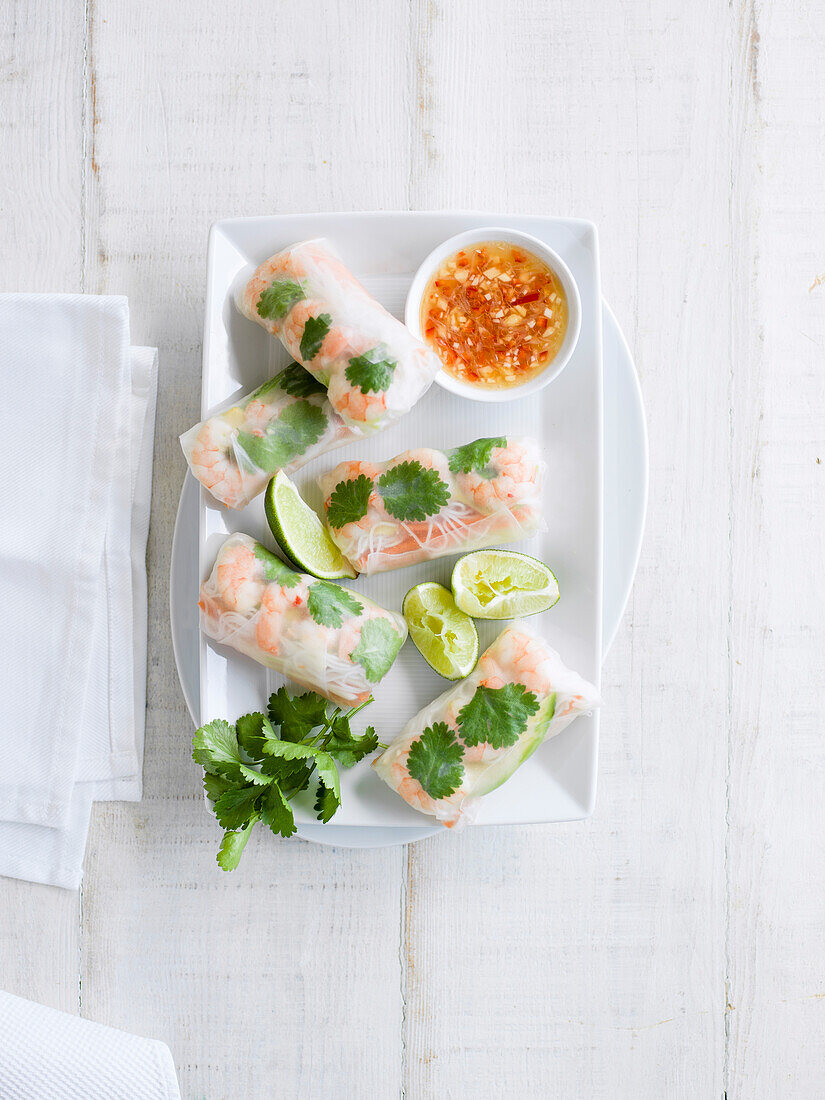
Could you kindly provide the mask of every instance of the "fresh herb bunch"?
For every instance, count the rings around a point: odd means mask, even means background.
[[[351,733],[351,718],[373,699],[344,712],[313,691],[293,697],[283,686],[270,696],[267,714],[256,712],[241,716],[234,725],[226,720],[215,720],[199,728],[193,736],[193,759],[204,768],[204,788],[220,824],[226,831],[217,853],[217,861],[225,872],[236,868],[254,826],[260,820],[276,834],[289,838],[296,830],[290,799],[308,788],[314,775],[318,782],[314,807],[319,821],[328,822],[342,803],[337,766],[351,767],[380,746],[374,729],[369,726],[361,736]]]

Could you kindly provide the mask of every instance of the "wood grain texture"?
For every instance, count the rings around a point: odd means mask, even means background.
[[[729,131],[708,132],[708,118],[723,117],[728,103],[727,14],[718,5],[680,6],[530,5],[527,19],[501,27],[502,5],[429,4],[418,47],[431,78],[423,128],[431,136],[420,201],[434,206],[456,204],[459,180],[463,205],[585,213],[602,225],[605,294],[623,321],[635,317],[637,360],[649,409],[653,464],[648,532],[629,619],[605,668],[599,798],[591,823],[485,831],[419,846],[410,856],[405,1090],[409,1096],[720,1096],[724,1059],[724,876],[727,661],[727,554],[730,450],[727,371],[709,369],[700,332],[729,332],[728,278]],[[479,39],[468,32],[475,20],[483,27],[481,44],[497,58],[485,97],[461,97],[478,64]],[[504,169],[493,177],[481,170],[492,149],[503,152]],[[543,43],[541,97],[534,86],[536,41]],[[688,583],[672,583],[671,570],[682,571]],[[721,45],[709,58],[704,36]]]
[[[176,680],[168,627],[168,576],[171,535],[184,467],[177,436],[197,418],[207,229],[214,218],[236,214],[405,204],[408,170],[404,65],[408,16],[401,9],[370,16],[367,5],[211,5],[206,18],[190,6],[96,1],[91,30],[96,101],[93,145],[97,212],[87,250],[89,287],[130,295],[134,340],[160,346],[161,370],[149,554],[151,643],[144,805],[97,809],[84,888],[83,959],[84,1011],[96,1019],[167,1039],[176,1054],[184,1096],[268,1096],[278,1084],[296,1096],[345,1096],[352,1081],[373,1097],[397,1094],[400,1069],[401,1004],[399,951],[402,851],[352,853],[259,837],[239,873],[224,877],[214,863],[219,831],[203,806],[198,770],[190,760],[191,727]],[[342,50],[352,20],[370,23],[371,33]],[[331,95],[331,89],[348,86],[354,95]],[[136,65],[123,66],[138,44]]]
[[[727,1085],[729,1098],[821,1096],[825,1077],[825,958],[821,949],[825,918],[825,852],[822,842],[825,748],[821,731],[825,684],[825,587],[820,566],[825,546],[825,373],[825,286],[815,284],[825,268],[825,213],[821,197],[825,158],[821,140],[825,9],[754,3],[737,4],[737,47],[733,70],[734,167],[732,220],[736,283],[732,353],[731,600],[731,736],[729,778],[728,906],[729,1042]]]
[[[825,17],[793,0],[603,5],[540,0],[502,0],[412,0],[407,4],[315,0],[299,5],[96,0],[60,5],[7,3],[0,88],[2,288],[128,294],[135,342],[160,346],[161,370],[149,563],[150,631],[145,802],[96,807],[82,896],[0,878],[0,986],[171,1043],[185,1097],[500,1097],[516,1098],[819,1097],[823,1081],[825,862],[822,851],[823,550],[825,259],[821,194]],[[171,650],[167,608],[170,542],[184,466],[176,438],[197,416],[207,227],[216,217],[271,212],[407,207],[531,211],[586,216],[600,225],[603,287],[635,350],[648,410],[652,461],[649,529],[627,617],[605,666],[599,799],[591,822],[447,834],[403,851],[349,852],[259,836],[233,877],[214,867],[218,831],[203,806]]]
[[[82,7],[66,6],[46,15],[45,5],[20,2],[5,3],[0,28],[0,195],[0,237],[3,261],[0,265],[0,291],[80,291],[82,287],[83,164],[82,141],[84,24]],[[71,892],[0,878],[0,988],[75,1013],[79,1007],[79,897]],[[4,452],[4,464],[16,461]]]

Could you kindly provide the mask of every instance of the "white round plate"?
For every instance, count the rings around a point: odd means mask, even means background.
[[[648,482],[648,449],[646,423],[640,387],[629,347],[609,306],[603,302],[604,474],[603,655],[607,653],[615,637],[631,590],[639,557],[646,514]],[[170,611],[173,649],[183,695],[195,725],[199,725],[199,639],[197,605],[199,585],[197,541],[198,521],[198,484],[188,472],[183,483],[173,537],[170,573]],[[299,825],[296,835],[306,840],[340,847],[367,848],[406,844],[445,831],[439,826],[369,828],[365,827],[324,825]]]

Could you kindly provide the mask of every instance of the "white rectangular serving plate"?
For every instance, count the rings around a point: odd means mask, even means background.
[[[602,314],[596,229],[586,221],[535,216],[403,212],[283,215],[222,220],[211,226],[203,360],[202,413],[205,417],[273,376],[290,358],[279,342],[238,312],[232,296],[240,273],[290,244],[316,237],[327,238],[356,276],[395,315],[402,318],[407,289],[419,264],[437,244],[456,233],[483,226],[517,229],[536,236],[555,249],[568,264],[579,286],[582,308],[581,335],[573,357],[558,379],[533,397],[499,404],[476,403],[450,394],[436,384],[403,420],[366,442],[355,442],[310,462],[293,479],[310,504],[321,505],[316,476],[341,461],[356,457],[380,462],[412,447],[448,448],[480,437],[507,434],[538,437],[548,465],[544,498],[547,532],[511,545],[548,562],[558,578],[562,598],[553,609],[530,620],[570,666],[598,686],[601,666],[602,580]],[[591,814],[595,800],[599,714],[580,718],[544,746],[503,785],[480,802],[479,824],[537,823],[578,819]],[[200,636],[201,719],[230,718],[264,707],[270,692],[284,682],[282,676]],[[358,718],[375,727],[381,740],[389,744],[413,715],[449,686],[428,667],[410,640],[387,676],[375,689],[375,701]],[[409,807],[364,763],[342,774],[342,805],[333,823],[352,826],[412,826],[432,821]],[[239,513],[221,507],[201,488],[199,521],[200,577],[206,578],[226,534],[240,529],[274,547],[260,497]],[[396,612],[409,588],[427,578],[448,585],[455,555],[432,562],[346,583]],[[482,651],[506,623],[477,621]],[[310,798],[296,804],[296,821],[315,822]]]

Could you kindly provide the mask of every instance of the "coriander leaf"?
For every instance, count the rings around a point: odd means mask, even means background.
[[[303,454],[322,437],[327,428],[327,416],[323,409],[304,400],[299,400],[285,407],[278,417],[273,417],[266,426],[261,436],[239,430],[235,444],[253,467],[269,473],[275,473]]]
[[[307,788],[313,769],[313,765],[303,760],[287,760],[267,754],[261,766],[262,773],[271,777],[282,790],[287,792],[286,797],[290,797]]]
[[[338,629],[344,620],[361,613],[363,605],[346,589],[326,581],[319,580],[310,585],[307,605],[310,614],[317,624]]]
[[[278,583],[283,587],[292,588],[300,582],[300,576],[287,566],[279,557],[259,543],[255,545],[254,556],[262,562],[265,579],[269,582]]]
[[[283,740],[294,742],[302,741],[314,728],[326,725],[328,701],[315,692],[308,692],[293,697],[283,686],[270,695],[268,706],[269,717],[273,725],[280,727],[280,735]]]
[[[473,696],[458,713],[458,726],[462,740],[469,746],[488,744],[495,748],[503,748],[514,744],[527,727],[530,717],[538,711],[540,705],[536,696],[519,683],[508,683],[500,688],[489,688],[483,685],[478,687]]]
[[[299,348],[301,359],[308,362],[314,359],[320,350],[323,343],[330,330],[332,322],[331,315],[326,313],[315,317],[309,317],[304,326]]]
[[[273,736],[273,732],[264,715],[257,712],[240,716],[236,722],[236,731],[239,744],[244,751],[253,759],[260,760],[263,755],[263,744],[266,738]]]
[[[418,460],[404,462],[384,472],[378,480],[377,487],[388,513],[398,520],[421,521],[437,513],[447,504],[450,495],[448,487],[441,479],[436,470],[424,468]]]
[[[313,759],[319,778],[323,784],[336,792],[340,798],[340,789],[338,773],[333,758],[320,747],[304,744],[275,740],[266,742],[266,750],[274,756],[279,756],[287,760],[302,759]]]
[[[462,761],[464,752],[453,731],[442,721],[424,729],[421,737],[412,744],[408,754],[407,767],[411,776],[419,782],[426,793],[436,800],[446,798],[457,790],[461,783],[464,772]]]
[[[255,811],[255,805],[261,794],[260,788],[251,786],[243,788],[230,790],[223,793],[214,804],[215,815],[223,828],[232,830],[244,827]]]
[[[309,372],[302,366],[295,362],[290,362],[273,380],[279,388],[291,396],[298,398],[303,398],[318,394],[326,394],[326,388]]]
[[[362,625],[360,639],[357,646],[350,652],[350,659],[362,665],[368,682],[379,682],[390,669],[404,641],[404,637],[384,618],[368,619]]]
[[[314,756],[315,751],[312,746],[300,743],[272,739],[265,742],[264,748],[268,754],[288,760],[303,759],[308,759]]]
[[[328,823],[340,806],[340,798],[331,790],[322,783],[317,788],[316,798],[314,806],[318,819],[324,823]]]
[[[287,838],[294,834],[296,830],[293,811],[279,787],[274,784],[264,793],[261,804],[261,817],[264,823],[275,833]]]
[[[237,867],[252,830],[259,818],[256,813],[240,831],[229,831],[225,833],[217,854],[217,861],[224,871],[232,871]]]
[[[203,726],[195,731],[193,738],[193,758],[208,772],[232,780],[241,780],[263,786],[269,781],[258,771],[248,765],[241,755],[235,728],[224,720],[217,720]]]
[[[395,361],[385,358],[379,358],[381,352],[377,347],[360,356],[351,358],[345,372],[346,379],[353,385],[358,387],[364,395],[372,391],[378,393],[386,391],[390,386],[397,365]]]
[[[209,772],[204,772],[203,779],[203,786],[208,799],[214,804],[222,794],[230,790],[244,789],[238,786],[239,781],[233,781],[222,776],[215,775]]]
[[[448,452],[449,469],[453,472],[460,472],[469,473],[472,469],[483,473],[490,462],[493,450],[497,448],[503,448],[507,446],[507,441],[505,437],[496,437],[492,438],[481,438],[467,444],[455,448]]]
[[[339,775],[334,760],[327,752],[315,749],[314,756],[318,777],[324,787],[333,792],[340,804],[341,795]]]
[[[331,527],[339,529],[349,523],[356,522],[361,519],[367,514],[370,495],[373,489],[373,482],[364,473],[354,479],[342,481],[337,484],[331,495],[327,511],[327,519]]]
[[[273,281],[261,294],[256,307],[258,313],[263,319],[282,320],[295,304],[306,296],[302,286],[298,281],[282,278]]]
[[[280,389],[279,376],[275,376],[263,384],[250,394],[245,403],[244,407],[254,400],[262,400],[267,397],[274,391]]]
[[[378,745],[378,739],[373,727],[367,727],[363,735],[359,737],[351,733],[349,725],[349,718],[345,715],[339,715],[332,721],[332,733],[325,741],[325,748],[328,754],[334,758],[339,765],[348,768],[353,766],[376,749]]]

